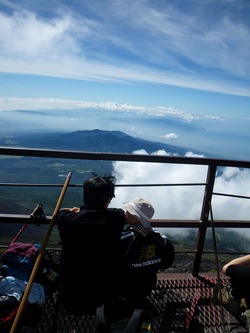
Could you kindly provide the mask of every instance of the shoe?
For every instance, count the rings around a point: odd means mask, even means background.
[[[241,318],[245,324],[246,327],[249,333],[250,333],[250,309],[247,309],[246,311],[241,314]]]
[[[222,304],[233,316],[240,315],[242,311],[241,304],[241,300],[234,299],[230,296],[229,292],[230,288],[229,286],[223,287],[221,287],[221,289],[219,284],[216,284],[213,289],[213,297],[216,303],[219,304],[222,302]]]

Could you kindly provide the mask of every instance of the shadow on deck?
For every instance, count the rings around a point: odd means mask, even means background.
[[[175,274],[171,273],[159,273],[157,289],[153,290],[150,299],[154,305],[156,310],[156,314],[153,319],[151,330],[152,333],[172,333],[176,332],[181,333],[220,333],[226,333],[230,332],[235,333],[244,333],[248,332],[241,321],[234,317],[227,311],[219,305],[215,304],[212,297],[212,291],[213,287],[217,282],[217,276],[213,273],[204,273],[202,276],[194,277],[190,274],[182,273]],[[48,299],[43,308],[44,312],[43,318],[38,327],[36,328],[35,333],[47,333],[45,332],[58,333],[93,333],[97,332],[95,322],[95,318],[91,316],[80,317],[69,315],[62,306],[56,307],[57,294]],[[229,279],[224,276],[220,278],[222,284],[225,286]]]

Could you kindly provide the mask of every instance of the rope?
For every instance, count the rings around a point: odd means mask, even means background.
[[[224,311],[222,301],[221,287],[220,270],[218,256],[216,240],[214,224],[213,214],[211,202],[210,203],[209,205],[210,207],[211,225],[212,229],[213,242],[215,257],[216,268],[217,276],[219,291],[219,295],[220,305],[221,315],[223,330],[225,333],[225,322]]]

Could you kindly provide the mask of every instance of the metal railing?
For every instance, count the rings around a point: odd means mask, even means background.
[[[192,270],[193,277],[198,275],[202,257],[207,230],[215,226],[219,228],[248,228],[250,225],[250,220],[243,220],[213,219],[211,208],[211,203],[214,196],[226,196],[244,199],[249,199],[250,197],[244,195],[240,195],[229,193],[224,193],[214,192],[214,187],[216,176],[220,168],[229,167],[233,167],[241,169],[250,169],[250,162],[244,161],[203,158],[199,157],[185,157],[154,155],[129,154],[71,151],[42,149],[14,148],[0,147],[0,156],[13,156],[64,159],[96,161],[114,161],[133,162],[154,163],[159,164],[205,166],[207,167],[205,182],[168,183],[160,183],[140,184],[139,186],[173,187],[184,186],[198,186],[204,188],[201,204],[200,215],[199,219],[152,219],[153,226],[159,228],[194,228],[198,229]],[[0,223],[22,223],[27,220],[27,215],[0,213]],[[37,184],[15,183],[10,183],[6,182],[0,183],[0,187],[7,186],[24,186],[57,187],[62,185],[58,184]],[[137,184],[116,184],[122,187],[137,186]],[[48,217],[48,224],[51,218]]]

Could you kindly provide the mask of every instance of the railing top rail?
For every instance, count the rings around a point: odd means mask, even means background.
[[[231,160],[223,159],[216,159],[200,157],[190,157],[172,156],[154,155],[138,154],[134,154],[95,152],[74,151],[62,150],[39,149],[27,148],[22,148],[4,147],[0,146],[0,155],[23,156],[45,157],[52,158],[82,159],[89,160],[101,160],[120,161],[143,162],[170,163],[183,164],[206,165],[227,166],[247,168],[250,168],[250,161]]]

